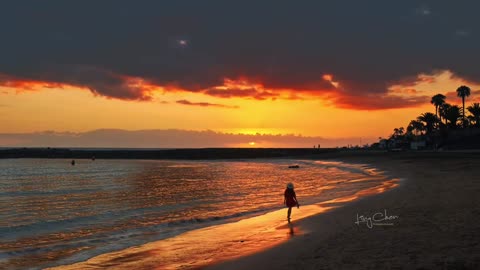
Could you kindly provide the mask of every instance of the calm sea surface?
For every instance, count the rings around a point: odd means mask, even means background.
[[[198,228],[237,220],[283,208],[283,193],[287,182],[293,181],[299,202],[305,205],[352,194],[360,190],[377,185],[387,178],[367,166],[330,162],[295,160],[220,161],[81,160],[77,160],[75,166],[70,166],[70,160],[24,159],[0,159],[0,269],[36,269],[81,261],[97,255],[169,237]],[[291,164],[300,164],[300,169],[288,169]]]

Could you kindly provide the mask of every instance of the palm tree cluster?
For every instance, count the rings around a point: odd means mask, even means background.
[[[431,145],[443,134],[448,134],[449,130],[474,127],[480,127],[480,103],[475,103],[465,108],[465,99],[470,96],[471,92],[469,86],[462,85],[456,89],[457,94],[462,100],[462,108],[456,105],[452,105],[446,102],[446,96],[441,94],[434,95],[431,99],[431,103],[435,108],[435,113],[427,112],[420,114],[415,120],[411,120],[406,129],[402,127],[394,129],[392,134],[388,140],[389,144],[404,147],[411,142],[423,140]],[[465,109],[468,111],[469,115],[466,116]]]

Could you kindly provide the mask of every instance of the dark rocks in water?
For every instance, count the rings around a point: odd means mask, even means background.
[[[291,165],[287,168],[300,168],[300,166],[298,165]]]

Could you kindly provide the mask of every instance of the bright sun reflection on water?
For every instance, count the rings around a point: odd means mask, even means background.
[[[102,255],[83,263],[63,267],[59,269],[84,269],[88,266],[97,269],[101,269],[113,266],[117,269],[177,269],[201,267],[214,262],[229,260],[244,256],[275,246],[293,237],[304,234],[300,227],[296,225],[296,221],[317,214],[325,212],[340,206],[339,202],[348,202],[364,196],[376,194],[397,186],[398,180],[388,180],[376,186],[357,192],[353,195],[326,201],[321,203],[303,206],[294,210],[295,220],[291,223],[286,222],[286,210],[282,209],[236,222],[204,228],[184,233],[175,237],[156,242],[146,244],[142,246]]]

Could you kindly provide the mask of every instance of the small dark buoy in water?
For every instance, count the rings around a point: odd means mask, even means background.
[[[287,168],[299,168],[299,165],[291,165]]]
[[[76,165],[75,164],[75,160],[72,160],[71,163],[72,166]]]

